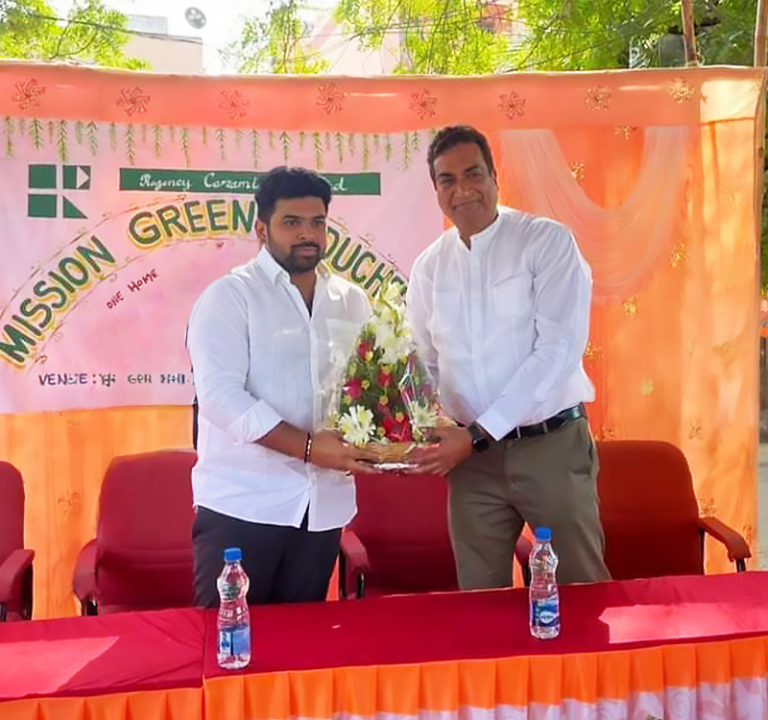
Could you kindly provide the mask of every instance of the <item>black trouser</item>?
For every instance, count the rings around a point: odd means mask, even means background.
[[[195,605],[201,607],[217,607],[219,602],[216,581],[223,567],[223,550],[228,547],[240,547],[243,555],[242,565],[250,580],[248,596],[249,604],[283,603],[321,601],[325,599],[340,545],[341,529],[318,532],[308,532],[306,515],[300,528],[247,522],[199,507],[194,521],[192,534],[193,538],[195,585]]]

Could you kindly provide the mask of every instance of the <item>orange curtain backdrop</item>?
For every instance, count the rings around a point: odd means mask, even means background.
[[[517,130],[553,132],[569,172],[589,198],[603,208],[619,208],[630,194],[641,169],[649,128],[688,127],[682,170],[683,184],[659,258],[629,296],[614,297],[594,305],[592,334],[584,361],[599,393],[590,411],[594,432],[601,438],[660,438],[681,445],[691,463],[703,514],[714,514],[745,534],[756,554],[756,478],[758,394],[758,262],[756,230],[756,140],[763,133],[756,118],[764,98],[764,72],[745,68],[710,68],[571,74],[529,74],[477,78],[177,77],[20,63],[0,63],[0,113],[3,117],[45,120],[52,132],[67,132],[67,122],[92,120],[136,125],[390,134],[394,142],[408,142],[408,133],[459,122],[473,124],[490,134],[499,167],[503,202],[525,208],[531,193],[514,173],[516,158],[504,154],[504,133]],[[27,544],[38,552],[35,564],[36,616],[47,617],[76,613],[70,582],[77,552],[94,534],[96,505],[103,472],[113,455],[190,444],[191,415],[188,408],[139,408],[0,417],[0,456],[16,464],[24,474],[27,492]],[[708,547],[708,570],[721,572],[730,568],[722,551]],[[597,275],[610,248],[607,239],[587,253]],[[618,258],[627,266],[637,261],[635,251]],[[425,246],[434,238],[417,238],[413,241]]]
[[[637,438],[667,440],[683,449],[691,466],[702,515],[717,515],[745,536],[756,555],[756,469],[760,330],[753,204],[754,191],[755,121],[749,119],[705,124],[692,130],[682,174],[683,191],[661,259],[633,293],[594,304],[590,340],[584,363],[598,393],[589,413],[593,432],[602,440]],[[557,131],[560,147],[583,192],[602,207],[620,207],[632,190],[640,171],[643,142],[641,127],[604,128],[584,127]],[[707,545],[708,571],[727,570],[727,559],[721,545]],[[526,193],[518,187],[508,186],[507,203],[527,210]],[[625,253],[626,262],[636,261],[632,248]],[[597,258],[591,258],[597,281]],[[504,156],[504,163],[515,163],[514,157]]]

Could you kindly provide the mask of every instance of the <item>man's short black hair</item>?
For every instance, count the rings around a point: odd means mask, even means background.
[[[476,144],[480,149],[490,174],[495,176],[495,168],[491,151],[487,138],[479,131],[469,125],[447,126],[436,133],[430,145],[427,158],[430,173],[433,183],[436,181],[435,162],[439,156],[456,145],[467,143]]]
[[[311,197],[316,197],[322,200],[327,212],[332,196],[332,189],[328,181],[314,171],[305,168],[280,166],[272,169],[263,177],[255,194],[258,218],[263,222],[268,224],[274,212],[278,200]]]

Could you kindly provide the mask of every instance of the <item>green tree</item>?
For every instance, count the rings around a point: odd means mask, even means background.
[[[511,45],[509,36],[494,32],[494,24],[485,4],[463,0],[340,0],[335,11],[335,17],[348,37],[355,39],[362,48],[379,49],[388,33],[399,33],[401,53],[395,72],[405,73],[466,75],[496,72],[501,68]]]
[[[327,62],[308,51],[305,39],[305,23],[302,17],[303,9],[296,0],[288,0],[272,6],[265,16],[245,19],[240,37],[228,49],[230,57],[234,58],[238,71],[242,73],[256,73],[263,72],[279,74],[318,74],[327,69]]]
[[[461,75],[537,69],[551,71],[619,68],[631,65],[656,66],[673,64],[674,58],[665,57],[665,46],[682,46],[680,1],[638,0],[519,0],[516,7],[474,0],[338,0],[333,14],[340,27],[340,42],[355,42],[364,49],[381,49],[387,36],[396,33],[399,37],[401,56],[395,72]],[[297,0],[276,0],[264,18],[248,20],[234,49],[241,70],[270,69],[275,72],[316,73],[326,69],[321,55],[310,51],[301,16],[308,9]],[[695,0],[697,35],[700,59],[708,64],[751,64],[756,0]]]
[[[512,56],[515,69],[540,68],[550,70],[587,70],[626,67],[630,64],[655,67],[683,63],[682,52],[665,57],[664,49],[671,44],[682,48],[681,3],[655,0],[624,0],[608,3],[593,0],[586,2],[571,0],[533,0],[520,2],[519,15],[528,31],[523,46]],[[755,19],[755,0],[694,0],[697,41],[700,61],[707,64],[752,64],[752,37]]]
[[[127,57],[124,51],[130,35],[125,30],[128,20],[124,13],[106,8],[101,0],[76,0],[64,20],[59,20],[53,7],[44,0],[0,0],[0,57],[50,61],[77,60],[104,66],[137,69],[146,68],[146,63],[138,59]]]

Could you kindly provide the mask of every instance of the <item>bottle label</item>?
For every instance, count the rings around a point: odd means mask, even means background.
[[[219,632],[218,655],[233,656],[237,656],[246,654],[250,652],[250,630],[248,626],[227,630],[222,630]]]
[[[542,600],[532,600],[530,605],[531,625],[538,627],[547,628],[557,627],[559,620],[559,599],[555,597]]]
[[[235,600],[239,597],[240,589],[237,583],[231,582],[225,582],[221,584],[220,591],[220,598],[223,602]]]

